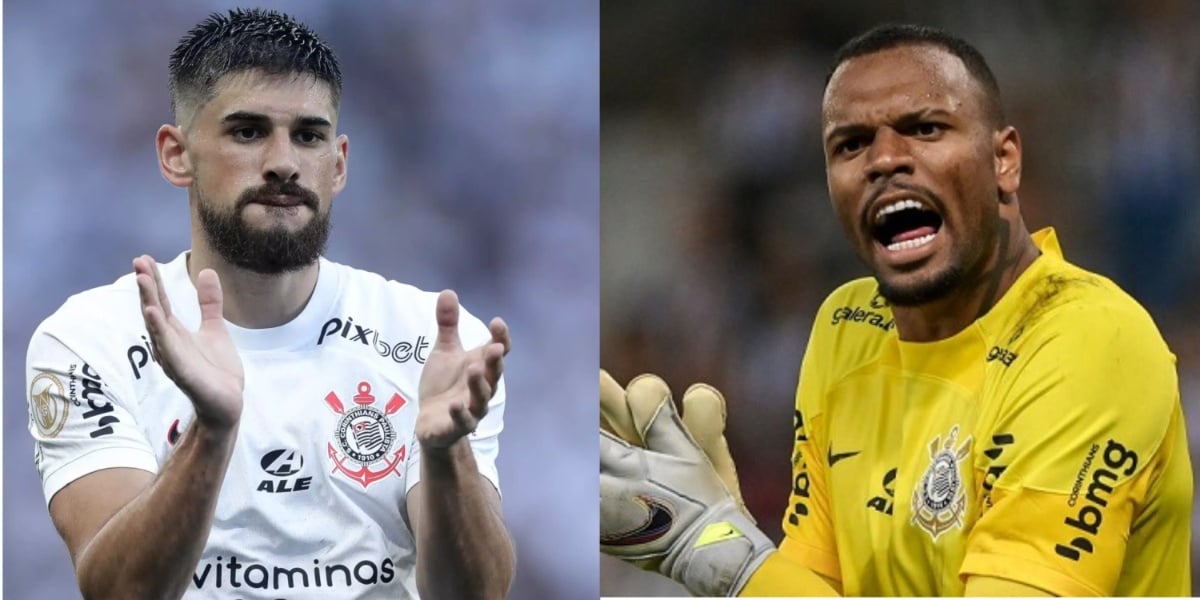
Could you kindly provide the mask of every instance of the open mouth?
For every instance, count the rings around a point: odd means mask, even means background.
[[[889,251],[894,252],[917,248],[928,244],[934,240],[943,223],[942,217],[928,205],[914,198],[909,197],[881,203],[875,208],[874,217],[871,224],[871,235],[882,246]]]

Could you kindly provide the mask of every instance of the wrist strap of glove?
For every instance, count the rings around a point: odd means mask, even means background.
[[[698,596],[723,597],[736,595],[775,546],[755,525],[753,521],[731,499],[709,508],[705,515],[695,521],[691,529],[681,536],[684,546],[669,556],[660,566],[659,571],[681,584]]]

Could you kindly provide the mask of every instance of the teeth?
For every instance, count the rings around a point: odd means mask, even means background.
[[[882,223],[885,216],[902,210],[909,209],[925,210],[925,207],[920,203],[911,199],[903,199],[896,202],[884,206],[878,210],[875,216],[876,225]]]
[[[916,238],[900,242],[893,243],[886,246],[887,250],[892,251],[896,251],[914,248],[922,246],[933,240],[937,233],[932,233]]]

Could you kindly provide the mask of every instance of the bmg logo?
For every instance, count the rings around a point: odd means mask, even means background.
[[[1065,524],[1085,534],[1070,540],[1069,545],[1055,544],[1055,550],[1057,554],[1073,561],[1079,561],[1081,557],[1080,552],[1094,553],[1093,538],[1098,535],[1104,517],[1101,509],[1107,506],[1118,480],[1118,471],[1128,477],[1135,472],[1138,462],[1137,454],[1111,438],[1106,444],[1102,456],[1104,463],[1108,468],[1099,467],[1092,474],[1091,481],[1087,488],[1082,507],[1077,514],[1064,520]]]
[[[330,336],[335,335],[353,342],[359,342],[366,346],[373,348],[380,356],[387,357],[398,363],[403,363],[413,359],[420,364],[424,364],[427,357],[427,350],[431,346],[424,336],[418,336],[415,343],[405,341],[389,344],[380,338],[379,331],[353,323],[353,317],[347,317],[344,321],[338,318],[332,318],[324,324],[318,338],[317,345],[322,345],[325,339]],[[351,327],[355,331],[351,337]]]

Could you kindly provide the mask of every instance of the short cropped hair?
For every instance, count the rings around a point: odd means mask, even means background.
[[[993,73],[981,53],[966,41],[943,30],[927,26],[904,24],[883,24],[875,27],[850,40],[837,51],[825,81],[827,87],[836,69],[850,59],[902,46],[930,45],[942,49],[959,58],[969,73],[979,84],[984,91],[987,115],[998,129],[1006,123],[999,86]]]
[[[311,75],[329,85],[334,108],[340,103],[342,78],[338,60],[332,49],[309,28],[288,15],[276,11],[257,9],[233,9],[226,14],[214,13],[190,30],[180,41],[169,59],[169,81],[172,109],[178,121],[181,107],[193,110],[214,97],[216,84],[223,75],[247,70],[261,70],[271,75],[302,74]]]

